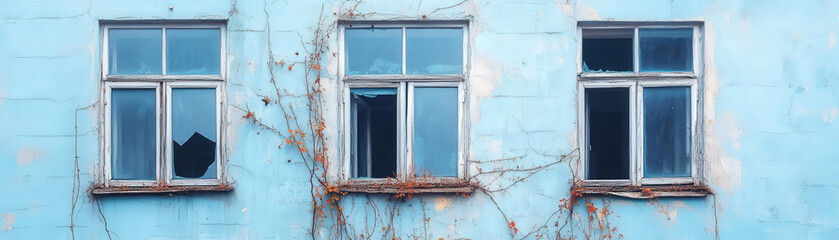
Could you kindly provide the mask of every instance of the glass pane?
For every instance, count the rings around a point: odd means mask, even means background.
[[[167,75],[215,75],[219,74],[220,68],[221,45],[220,40],[220,29],[167,29],[167,50]]]
[[[352,75],[398,74],[402,74],[402,28],[349,28],[345,30],[346,58],[346,75]]]
[[[462,74],[463,52],[463,35],[462,28],[410,28],[406,30],[406,56],[407,74]]]
[[[693,29],[689,28],[665,29],[642,29],[639,30],[640,71],[647,72],[688,72],[693,71],[693,51],[692,47],[693,35]]]
[[[458,151],[458,110],[457,88],[414,88],[414,137],[413,141],[414,159],[414,170],[416,175],[422,175],[448,177],[457,177],[458,161],[457,155]]]
[[[583,72],[629,72],[633,71],[633,43],[634,29],[583,29],[582,55],[583,59],[582,68]]]
[[[111,95],[111,169],[112,179],[121,180],[155,180],[156,166],[156,125],[157,121],[156,110],[156,89],[113,89]]]
[[[396,109],[397,93],[395,88],[375,89],[351,89],[352,107],[351,131],[352,137],[352,157],[353,177],[360,178],[377,178],[396,177],[397,171],[397,113]]]
[[[585,90],[587,112],[588,152],[587,179],[629,179],[629,149],[630,145],[629,130],[629,88],[595,88]]]
[[[198,88],[194,89],[182,88],[174,88],[172,92],[172,106],[171,113],[174,174],[174,178],[196,178],[215,179],[217,175],[216,153],[217,141],[216,110],[216,93],[215,89]]]
[[[160,29],[109,29],[108,51],[109,57],[109,74],[116,75],[149,75],[162,74],[162,34]]]
[[[691,120],[690,87],[662,87],[660,88],[647,88],[643,89],[644,107],[644,150],[645,158],[644,177],[690,177],[691,159]]]

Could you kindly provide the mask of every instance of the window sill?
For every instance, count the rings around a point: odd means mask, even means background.
[[[172,186],[164,187],[150,186],[136,187],[114,186],[109,187],[99,186],[95,187],[90,191],[94,195],[100,196],[111,195],[137,195],[148,194],[152,195],[161,194],[183,194],[195,192],[229,192],[233,190],[233,187],[228,185],[211,185],[209,186]]]
[[[379,194],[431,194],[435,193],[454,194],[468,194],[472,193],[476,190],[477,185],[466,180],[460,179],[427,179],[401,180],[389,178],[390,179],[356,179],[339,185],[337,189],[341,192],[354,193]]]
[[[646,199],[668,197],[703,197],[714,193],[706,186],[700,185],[686,184],[684,185],[669,185],[647,186],[575,186],[573,190],[574,191],[583,195],[592,195],[615,196],[636,199]]]

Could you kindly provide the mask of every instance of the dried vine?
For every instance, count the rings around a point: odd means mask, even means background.
[[[410,199],[421,190],[427,192],[444,185],[448,187],[462,187],[466,190],[460,193],[463,197],[470,197],[474,189],[487,196],[496,207],[506,223],[512,239],[548,238],[559,239],[575,239],[578,230],[584,239],[610,239],[623,237],[609,221],[614,215],[607,199],[602,199],[599,207],[595,205],[580,186],[574,164],[579,164],[579,148],[563,155],[537,154],[554,161],[536,166],[484,170],[479,168],[478,172],[459,182],[442,183],[433,181],[425,175],[389,178],[388,184],[353,187],[352,192],[371,193],[390,193],[386,208],[382,209],[366,194],[366,204],[374,216],[373,223],[359,228],[347,222],[347,216],[341,203],[347,189],[352,187],[329,180],[327,176],[331,168],[325,131],[327,127],[324,117],[324,89],[321,79],[328,76],[321,67],[326,55],[338,56],[328,47],[338,23],[330,18],[351,19],[368,16],[356,12],[361,1],[353,1],[348,7],[340,6],[341,10],[330,17],[324,16],[322,7],[317,24],[313,29],[312,41],[301,41],[303,52],[294,52],[295,57],[303,54],[304,60],[296,62],[276,58],[272,48],[271,33],[271,23],[266,9],[266,30],[268,46],[268,67],[273,94],[258,94],[264,104],[278,106],[286,125],[280,128],[266,121],[246,105],[244,117],[260,128],[278,135],[283,141],[278,147],[282,149],[289,147],[296,151],[308,171],[311,196],[311,222],[309,234],[312,239],[318,239],[318,231],[328,218],[331,222],[332,236],[350,239],[371,239],[378,234],[384,239],[399,239],[394,229],[394,220],[402,204]],[[563,164],[567,166],[575,178],[570,181],[569,197],[559,200],[556,209],[539,225],[533,226],[524,232],[502,208],[494,194],[507,191],[542,171]],[[278,85],[276,75],[277,71],[302,71],[305,88],[305,96],[296,96]],[[469,159],[469,163],[509,163],[524,159],[527,155],[510,158],[479,161]],[[430,219],[426,214],[423,204],[423,228],[426,233],[407,235],[415,239],[428,238],[428,223]],[[650,198],[651,203],[664,209],[663,205],[649,189],[640,190]],[[294,105],[294,100],[305,99],[302,107]],[[495,184],[500,179],[509,180],[504,184]],[[581,213],[574,210],[579,207],[585,207]]]

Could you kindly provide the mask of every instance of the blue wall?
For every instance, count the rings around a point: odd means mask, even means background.
[[[291,62],[303,61],[301,41],[310,39],[322,7],[329,20],[352,3],[341,1],[104,1],[5,1],[0,8],[0,194],[0,239],[71,239],[71,223],[77,239],[107,239],[105,221],[112,237],[124,239],[215,238],[222,239],[307,238],[311,221],[308,171],[291,147],[276,150],[282,139],[259,129],[243,118],[242,108],[249,106],[268,122],[284,122],[276,106],[264,106],[259,95],[272,93],[267,67],[269,31],[274,57]],[[834,84],[839,78],[839,46],[835,46],[839,21],[839,3],[832,1],[724,1],[650,0],[639,3],[601,0],[555,1],[517,0],[486,1],[430,0],[420,1],[364,0],[357,9],[369,19],[471,19],[469,99],[470,123],[470,159],[482,169],[540,166],[576,148],[576,89],[577,21],[602,20],[635,21],[704,21],[704,162],[705,183],[717,193],[710,197],[646,200],[604,197],[590,198],[596,207],[608,206],[614,212],[607,220],[626,239],[713,239],[717,223],[721,239],[817,239],[839,237],[839,186],[835,171],[839,165],[839,128],[831,123],[839,120],[839,101]],[[229,180],[235,188],[234,192],[181,195],[123,196],[96,198],[87,192],[95,184],[100,155],[100,23],[101,19],[228,19],[227,145]],[[469,196],[423,195],[401,202],[388,200],[387,196],[348,195],[343,203],[355,236],[422,238],[506,239],[511,237],[500,208],[522,233],[544,224],[548,227],[539,232],[553,236],[566,217],[552,215],[561,199],[568,197],[572,175],[567,165],[558,164],[538,173],[513,188],[493,195],[498,207],[484,192]],[[337,138],[336,59],[325,59],[329,136],[333,141]],[[302,71],[275,71],[280,87],[297,94],[303,93]],[[564,236],[584,237],[585,206],[578,204],[575,226],[561,230]],[[337,238],[330,220],[315,231],[323,239]],[[504,186],[517,178],[507,174],[488,187]],[[388,211],[395,211],[393,225],[382,230]],[[525,156],[517,161],[494,163],[485,160]],[[77,161],[79,178],[74,176]]]

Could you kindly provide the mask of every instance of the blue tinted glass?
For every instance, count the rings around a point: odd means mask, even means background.
[[[177,88],[172,90],[172,117],[172,137],[174,173],[174,178],[205,178],[212,179],[216,178],[217,169],[216,162],[217,133],[216,120],[216,97],[215,89],[195,89]]]
[[[644,109],[644,177],[689,177],[691,166],[691,120],[690,87],[661,87],[659,88],[647,88],[643,89]]]
[[[415,172],[419,175],[426,175],[448,177],[457,177],[458,149],[458,111],[457,88],[414,88],[414,136],[413,143]]]
[[[111,164],[112,178],[119,180],[155,180],[156,164],[156,124],[157,120],[156,111],[156,94],[155,89],[113,89],[111,99]]]
[[[352,75],[396,74],[402,74],[402,32],[400,28],[354,28],[345,30],[346,64],[346,75]]]
[[[462,28],[420,28],[412,29],[406,29],[406,62],[407,74],[458,74],[462,73],[463,54],[463,35]]]
[[[220,68],[220,29],[167,29],[167,45],[166,49],[167,55],[166,65],[167,71],[167,75],[215,75],[219,74]]]
[[[160,29],[109,29],[108,51],[109,57],[109,74],[116,75],[147,75],[162,74],[162,34]]]
[[[693,50],[692,45],[693,33],[693,29],[689,28],[665,29],[642,29],[639,30],[640,71],[647,72],[688,72],[693,71]]]

